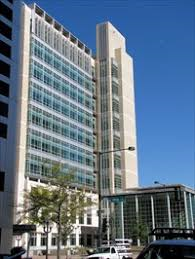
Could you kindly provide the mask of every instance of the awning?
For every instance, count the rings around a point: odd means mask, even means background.
[[[13,235],[22,235],[24,233],[28,233],[34,231],[36,231],[36,225],[22,224],[23,225],[16,224],[14,225],[13,226]]]

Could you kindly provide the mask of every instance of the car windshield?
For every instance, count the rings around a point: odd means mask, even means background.
[[[94,252],[97,253],[109,253],[110,251],[110,247],[101,247],[97,248],[98,249]]]

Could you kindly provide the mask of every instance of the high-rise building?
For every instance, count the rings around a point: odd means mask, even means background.
[[[6,166],[1,168],[1,174],[7,181],[13,196],[9,214],[3,216],[2,209],[0,213],[4,223],[0,226],[2,230],[1,245],[6,253],[11,244],[5,245],[5,236],[8,217],[9,217],[9,231],[12,231],[12,224],[16,222],[17,217],[16,212],[18,207],[23,201],[24,190],[30,190],[32,186],[43,185],[47,182],[51,167],[57,163],[61,164],[64,172],[74,168],[75,180],[75,187],[84,187],[92,199],[97,199],[97,179],[100,171],[102,175],[102,193],[108,194],[123,191],[127,188],[136,187],[138,183],[137,176],[137,159],[136,152],[121,151],[101,155],[101,169],[97,165],[97,151],[105,152],[120,149],[125,149],[129,146],[136,146],[133,73],[133,67],[132,60],[125,51],[125,38],[109,23],[97,25],[97,56],[94,60],[90,49],[80,40],[34,3],[30,6],[23,4],[21,8],[17,13],[20,18],[20,28],[19,33],[20,45],[16,44],[14,53],[18,53],[20,59],[15,58],[15,70],[11,71],[15,85],[13,96],[9,102],[9,96],[4,96],[5,101],[2,105],[4,114],[0,114],[1,125],[1,159]],[[67,244],[71,246],[77,246],[84,242],[86,246],[94,246],[95,236],[89,228],[97,227],[97,215],[96,211],[87,212],[83,220],[77,219],[76,227]],[[39,228],[38,233],[33,233],[31,245],[37,250],[44,249],[45,240],[43,228]],[[51,249],[57,248],[54,241],[55,233],[50,233],[49,238],[49,245]],[[3,206],[9,206],[7,195],[3,192]],[[14,61],[9,61],[9,57],[4,57],[2,61],[7,64],[3,68]],[[5,86],[10,82],[9,76],[3,75]],[[13,104],[9,109],[9,117],[7,116],[8,102]],[[12,9],[10,1],[3,0]],[[8,126],[8,132],[2,130]],[[6,46],[3,50],[4,56],[6,52]],[[9,175],[6,179],[6,169]],[[5,29],[5,33],[9,32]]]
[[[21,101],[18,109],[20,120],[18,121],[17,154],[17,162],[16,166],[17,180],[17,199],[16,204],[21,204],[23,198],[21,190],[30,189],[34,185],[47,183],[51,168],[57,163],[60,163],[64,172],[73,169],[75,176],[75,186],[84,188],[93,194],[96,184],[96,180],[93,165],[93,143],[95,139],[93,124],[95,120],[93,109],[94,100],[93,93],[95,86],[93,82],[92,73],[95,63],[91,55],[91,50],[83,43],[65,28],[38,6],[34,4],[30,6],[23,5],[21,17],[21,47],[20,49],[21,61],[20,65],[21,69],[20,77]],[[90,221],[86,220],[80,224],[78,218],[78,224],[88,226],[97,225],[95,217]],[[75,230],[75,245],[79,245],[78,237],[81,232],[81,227]],[[74,238],[70,238],[70,244]],[[41,240],[40,235],[36,238]]]
[[[91,189],[95,188],[95,180],[93,166],[93,96],[92,71],[94,64],[90,49],[60,24],[35,4],[29,7],[24,4],[22,14],[22,34],[23,36],[21,50],[21,70],[20,83],[21,87],[20,118],[19,124],[17,170],[18,174],[19,188],[24,187],[26,180],[31,181],[40,181],[44,182],[47,178],[51,166],[56,163],[61,163],[65,171],[73,168],[75,173],[75,184]]]
[[[135,113],[134,88],[133,69],[133,63],[132,59],[126,52],[125,38],[121,34],[111,23],[108,22],[97,25],[97,74],[98,106],[98,132],[99,150],[105,152],[109,150],[126,149],[130,146],[136,147],[136,136]],[[120,192],[128,188],[138,186],[137,163],[137,159],[136,150],[132,152],[125,151],[107,153],[102,155],[101,163],[102,181],[102,192],[106,194]]]
[[[20,1],[8,0],[0,0],[0,253],[6,253],[12,244],[13,219],[14,201],[14,194],[16,179],[15,163],[16,149],[15,151],[16,143],[16,130],[17,116],[16,112],[19,99],[20,91],[18,87],[17,76],[19,73],[19,57],[18,53],[19,45],[19,35]]]

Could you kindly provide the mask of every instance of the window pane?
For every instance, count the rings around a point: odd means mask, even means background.
[[[6,63],[1,60],[0,61],[0,74],[1,74],[7,77],[10,77],[10,65]]]
[[[7,44],[0,40],[0,53],[5,56],[10,58],[11,56],[11,47]]]
[[[45,233],[41,233],[41,246],[46,246],[46,234]]]
[[[0,137],[5,138],[7,138],[7,125],[3,123],[0,123]]]
[[[76,245],[76,235],[75,234],[71,234],[70,237],[70,245]]]
[[[5,172],[0,171],[0,191],[3,192],[4,190],[5,174]]]
[[[36,246],[37,241],[36,237],[36,233],[31,233],[30,244],[30,246]]]
[[[0,3],[0,15],[4,16],[6,18],[11,21],[12,21],[13,16],[12,11],[10,8],[1,2]]]
[[[8,104],[0,101],[0,114],[1,116],[8,117]]]
[[[12,29],[4,23],[5,22],[0,21],[0,34],[1,34],[8,38],[8,39],[12,39]]]
[[[0,95],[5,95],[3,96],[9,97],[9,85],[6,83],[0,80]]]

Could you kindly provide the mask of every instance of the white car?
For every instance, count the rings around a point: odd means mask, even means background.
[[[120,246],[118,247],[114,246],[111,246],[107,247],[101,247],[96,250],[92,255],[87,256],[87,259],[132,259],[133,257],[133,255],[129,248],[124,247]]]

